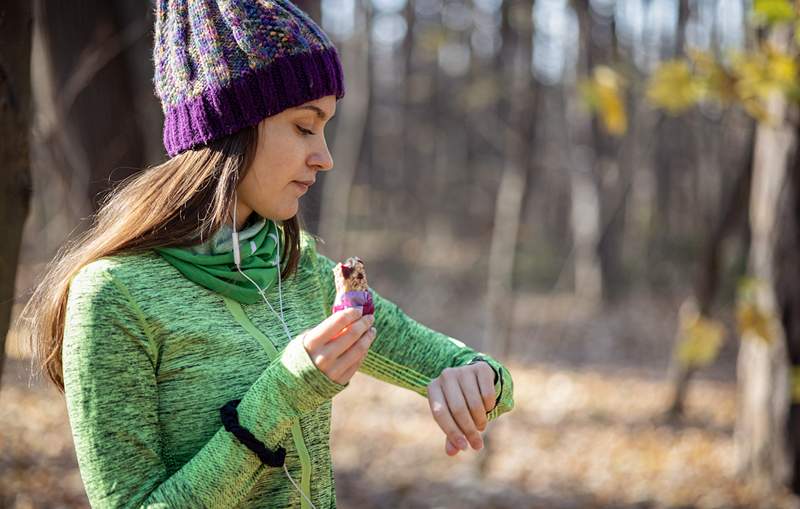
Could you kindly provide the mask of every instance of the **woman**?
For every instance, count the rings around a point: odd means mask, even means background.
[[[312,20],[287,0],[269,2],[161,2],[157,7],[154,56],[156,89],[165,113],[164,142],[171,159],[130,179],[105,199],[90,230],[62,251],[23,313],[30,321],[36,358],[65,396],[82,478],[93,507],[279,507],[330,508],[336,505],[329,445],[331,398],[347,387],[356,370],[427,396],[434,419],[445,433],[445,453],[481,447],[486,423],[513,408],[512,379],[501,363],[410,319],[395,305],[373,292],[375,314],[364,316],[360,307],[330,314],[335,295],[331,260],[317,253],[312,237],[299,229],[298,201],[321,172],[334,167],[322,131],[344,93],[341,65],[331,41]]]

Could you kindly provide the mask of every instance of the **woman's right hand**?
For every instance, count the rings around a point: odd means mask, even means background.
[[[333,314],[312,329],[305,332],[302,336],[303,344],[311,359],[318,369],[334,382],[345,385],[358,369],[366,355],[376,335],[376,330],[372,326],[374,319],[372,314],[363,316],[360,306],[339,311]]]

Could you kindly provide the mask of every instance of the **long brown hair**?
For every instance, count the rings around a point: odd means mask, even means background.
[[[26,322],[34,364],[40,372],[45,372],[60,391],[64,392],[62,358],[62,350],[67,298],[71,279],[82,267],[105,256],[140,252],[156,247],[193,245],[212,235],[231,217],[235,188],[253,161],[257,138],[256,127],[252,126],[202,147],[187,151],[126,179],[104,197],[89,229],[60,249],[20,315],[20,320]],[[295,216],[283,222],[284,237],[281,258],[285,262],[281,270],[282,277],[289,277],[297,270],[300,253],[300,220]]]

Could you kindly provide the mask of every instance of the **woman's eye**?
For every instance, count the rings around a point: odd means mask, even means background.
[[[299,126],[296,126],[300,132],[304,134],[305,135],[313,135],[316,134],[311,131],[303,128]]]

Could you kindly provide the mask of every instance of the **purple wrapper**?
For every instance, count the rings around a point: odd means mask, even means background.
[[[351,307],[362,307],[363,309],[362,315],[374,314],[374,306],[372,296],[369,291],[350,291],[340,295],[337,294],[333,307],[333,312],[334,312]]]

